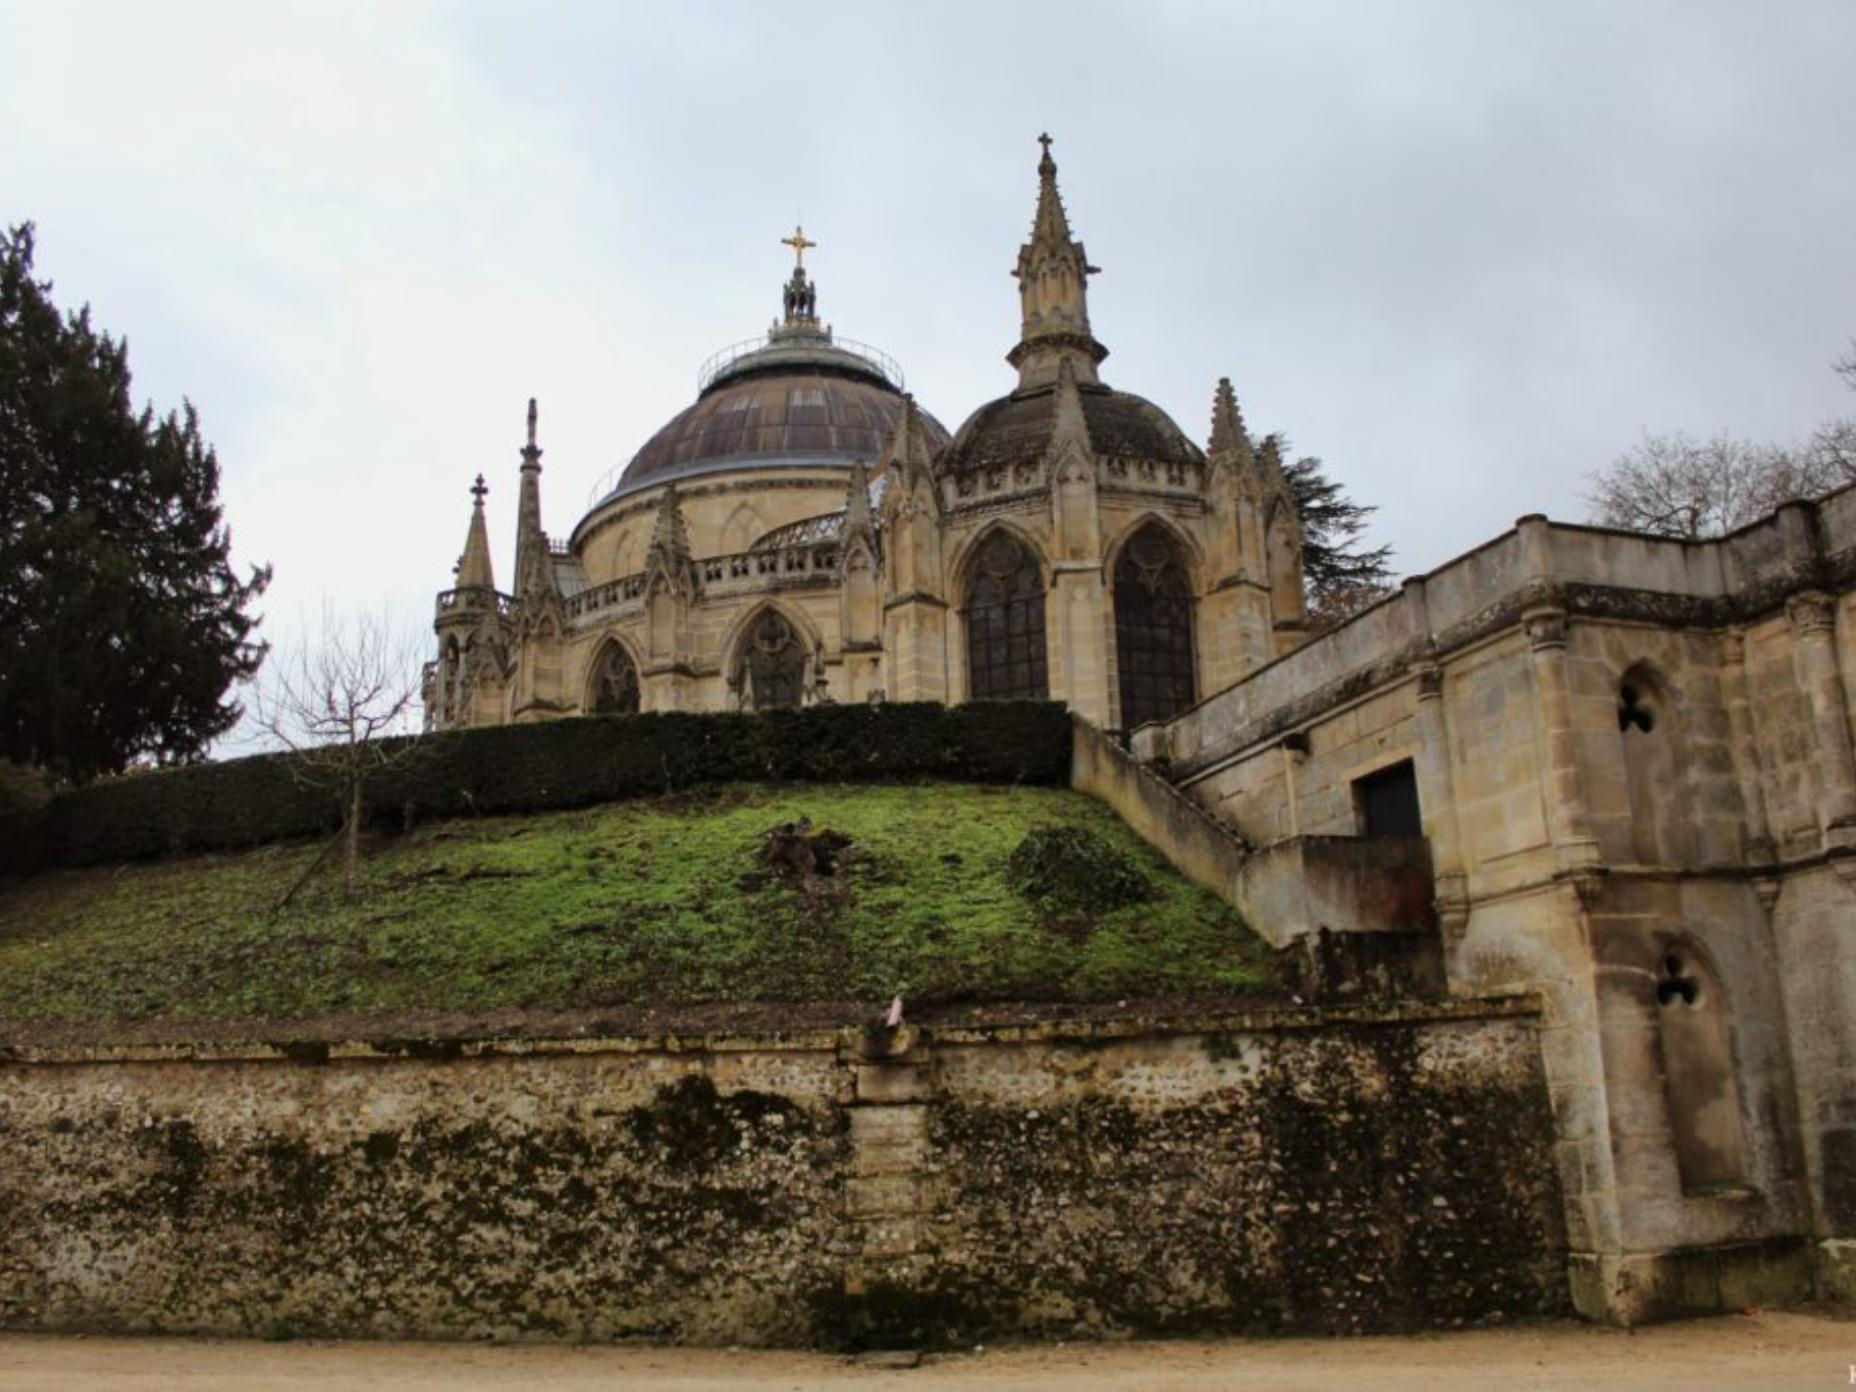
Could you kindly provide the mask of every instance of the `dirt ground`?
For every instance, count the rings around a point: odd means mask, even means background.
[[[1141,1343],[994,1349],[930,1357],[915,1369],[892,1369],[831,1355],[623,1347],[487,1346],[309,1342],[274,1344],[205,1340],[0,1336],[0,1392],[321,1392],[351,1388],[374,1392],[646,1392],[783,1392],[814,1388],[936,1392],[1013,1392],[1054,1387],[1066,1392],[1177,1392],[1252,1387],[1282,1392],[1359,1387],[1375,1392],[1563,1389],[1706,1389],[1710,1392],[1846,1387],[1856,1380],[1856,1324],[1848,1312],[1753,1314],[1619,1331],[1566,1323],[1415,1338]]]

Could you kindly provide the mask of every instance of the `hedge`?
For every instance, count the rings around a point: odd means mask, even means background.
[[[951,707],[928,703],[831,706],[754,714],[661,713],[577,718],[412,737],[410,756],[381,771],[368,785],[368,820],[378,827],[459,815],[539,812],[729,781],[874,782],[935,778],[979,783],[1064,785],[1069,782],[1072,727],[1066,709],[1057,703],[1003,702]],[[111,863],[179,853],[228,849],[331,832],[339,823],[337,797],[302,781],[296,755],[264,755],[103,781],[59,794],[11,845],[12,868]]]

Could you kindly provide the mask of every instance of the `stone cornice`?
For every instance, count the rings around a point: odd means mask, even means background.
[[[450,1030],[440,1020],[418,1038],[282,1038],[160,1043],[65,1043],[0,1042],[0,1065],[107,1065],[127,1063],[258,1063],[309,1066],[338,1062],[448,1062],[489,1057],[510,1057],[769,1052],[837,1054],[850,1060],[860,1056],[864,1030],[858,1025],[788,1030],[704,1030],[574,1036],[483,1035],[480,1022],[461,1015]],[[1172,1014],[1135,1011],[1084,1007],[1069,1016],[987,1024],[929,1023],[916,1026],[918,1043],[940,1046],[1041,1043],[1057,1045],[1214,1034],[1304,1031],[1340,1024],[1446,1023],[1492,1019],[1535,1019],[1542,1009],[1537,994],[1522,992],[1445,1000],[1304,1005],[1261,1003]]]
[[[1178,784],[1192,783],[1249,754],[1256,747],[1374,691],[1415,677],[1417,671],[1508,631],[1527,631],[1531,641],[1564,641],[1564,626],[1576,619],[1642,623],[1661,628],[1714,630],[1749,624],[1783,612],[1794,597],[1828,588],[1841,593],[1856,587],[1855,549],[1826,559],[1825,563],[1768,580],[1729,595],[1691,596],[1658,591],[1546,580],[1530,581],[1508,592],[1467,618],[1432,635],[1416,636],[1342,675],[1281,704],[1244,725],[1213,750],[1175,763],[1168,774]],[[1297,652],[1277,660],[1294,661]]]

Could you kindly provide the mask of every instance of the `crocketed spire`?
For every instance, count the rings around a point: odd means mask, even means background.
[[[547,537],[542,527],[539,485],[542,451],[537,444],[538,408],[536,398],[528,400],[526,442],[521,452],[522,461],[517,526],[515,585],[518,597],[525,598],[555,591],[555,584]]]
[[[680,498],[675,485],[671,483],[661,494],[649,550],[669,558],[685,559],[691,554],[687,530],[680,505]]]
[[[1040,135],[1044,150],[1039,165],[1039,197],[1030,240],[1021,248],[1015,272],[1021,291],[1021,340],[1007,358],[1019,370],[1021,388],[1046,385],[1055,381],[1059,362],[1068,359],[1080,384],[1097,382],[1096,366],[1109,351],[1094,339],[1089,324],[1086,300],[1086,278],[1100,269],[1089,264],[1082,244],[1073,238],[1056,181],[1056,165],[1050,154],[1050,136]]]
[[[479,473],[472,488],[473,507],[465,546],[456,569],[455,588],[461,590],[494,590],[494,580],[485,519],[484,500],[488,490],[483,475]]]
[[[1207,453],[1213,457],[1231,456],[1247,460],[1254,452],[1230,381],[1228,377],[1219,379],[1215,393],[1211,432]]]

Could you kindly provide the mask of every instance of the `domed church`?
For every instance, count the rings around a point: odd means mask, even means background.
[[[1300,522],[1272,442],[1253,448],[1228,381],[1219,381],[1204,449],[1149,400],[1106,384],[1087,306],[1087,278],[1097,271],[1070,230],[1046,136],[1032,234],[1018,254],[1021,332],[1006,360],[1018,375],[1015,389],[973,411],[953,436],[905,392],[902,371],[880,351],[838,336],[820,318],[803,229],[784,240],[796,255],[780,318],[763,338],[720,351],[700,371],[698,398],[647,440],[562,541],[543,529],[535,402],[521,455],[513,594],[495,585],[480,477],[455,581],[436,600],[437,658],[425,668],[424,705],[432,729],[637,710],[754,710],[828,702],[1057,698],[1104,727],[1128,729],[1171,717],[1299,643],[1304,631]]]

